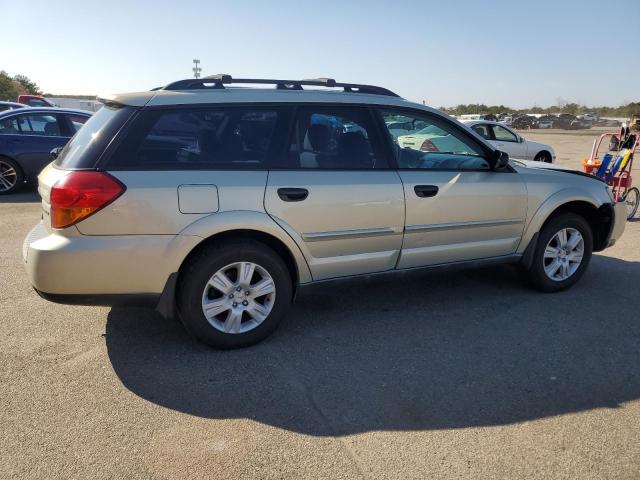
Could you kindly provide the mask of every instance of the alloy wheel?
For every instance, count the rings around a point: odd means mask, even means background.
[[[0,160],[0,191],[8,191],[14,188],[16,184],[18,177],[17,173],[14,167],[8,163]]]
[[[553,281],[563,281],[575,274],[582,262],[584,254],[584,239],[581,233],[577,229],[571,228],[563,228],[552,237],[545,248],[543,259],[545,275]]]
[[[273,279],[266,269],[252,262],[236,262],[220,269],[210,278],[204,289],[202,297],[202,310],[205,317],[212,326],[223,333],[236,334],[249,332],[259,326],[269,315],[274,305],[276,292],[275,284]]]

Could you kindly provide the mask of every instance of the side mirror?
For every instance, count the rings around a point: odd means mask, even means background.
[[[518,142],[521,143],[523,143],[525,141],[524,137],[520,136],[518,138]]]
[[[509,157],[507,153],[496,149],[493,153],[493,170],[499,170],[504,169],[508,165],[509,161]]]
[[[54,160],[58,158],[59,154],[63,147],[56,147],[50,151],[50,156],[52,160]]]

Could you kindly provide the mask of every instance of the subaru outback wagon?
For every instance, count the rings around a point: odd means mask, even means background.
[[[181,80],[153,91],[104,97],[104,107],[90,119],[38,178],[44,216],[24,241],[23,256],[30,281],[42,298],[61,303],[99,305],[144,304],[154,306],[165,316],[178,316],[189,332],[207,344],[224,349],[254,344],[273,332],[299,288],[326,280],[436,266],[518,263],[534,287],[547,293],[572,286],[586,270],[592,253],[612,245],[623,232],[626,215],[625,204],[615,204],[607,186],[598,179],[547,164],[511,161],[470,129],[434,109],[405,100],[385,88],[320,79],[303,81],[240,79],[219,75],[202,79]],[[429,135],[417,142],[397,143],[396,125],[412,132],[429,130]]]

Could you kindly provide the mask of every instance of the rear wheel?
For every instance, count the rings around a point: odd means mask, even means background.
[[[22,171],[19,165],[11,159],[6,157],[0,157],[0,195],[14,193],[22,186],[24,179]]]
[[[545,151],[541,152],[540,152],[535,156],[534,161],[538,161],[547,163],[551,163],[552,159],[550,153]]]
[[[638,208],[640,200],[640,192],[637,187],[632,187],[626,192],[622,200],[625,202],[627,209],[627,219],[630,220],[636,215]]]
[[[591,257],[593,246],[593,235],[590,227],[583,217],[573,214],[563,214],[549,221],[540,232],[531,267],[527,273],[528,278],[533,287],[544,292],[553,292],[569,288],[579,280],[588,266]]]
[[[244,240],[212,244],[192,258],[181,274],[178,292],[178,304],[180,317],[187,330],[202,342],[217,348],[225,349],[245,347],[261,341],[273,332],[278,325],[292,298],[292,281],[286,265],[275,251],[258,242]]]

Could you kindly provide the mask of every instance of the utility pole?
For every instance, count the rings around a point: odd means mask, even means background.
[[[194,76],[194,78],[199,78],[201,73],[202,69],[203,68],[199,67],[200,61],[199,59],[193,59],[193,62],[194,66],[192,69]]]

